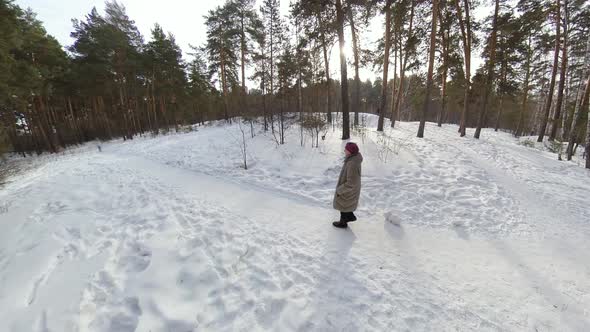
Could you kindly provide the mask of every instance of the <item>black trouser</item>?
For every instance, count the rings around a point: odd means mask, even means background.
[[[357,219],[353,212],[341,212],[341,216],[340,221],[342,221],[349,222],[354,221]]]

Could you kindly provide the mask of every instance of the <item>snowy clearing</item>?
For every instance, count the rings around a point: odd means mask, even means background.
[[[399,331],[590,331],[590,210],[587,203],[590,192],[590,173],[574,162],[557,162],[555,155],[521,145],[508,134],[484,130],[480,141],[457,137],[457,126],[427,124],[425,139],[415,138],[417,123],[399,123],[397,128],[378,135],[374,130],[375,116],[363,116],[370,129],[351,133],[364,155],[363,184],[359,220],[343,231],[330,226],[338,214],[331,209],[332,196],[342,161],[343,145],[339,131],[330,129],[316,150],[306,135],[306,147],[299,146],[299,127],[289,129],[286,144],[278,147],[270,134],[248,138],[249,171],[242,169],[238,125],[213,124],[189,133],[104,143],[100,153],[94,144],[70,150],[67,154],[32,158],[33,167],[11,178],[0,190],[0,320],[7,331]]]

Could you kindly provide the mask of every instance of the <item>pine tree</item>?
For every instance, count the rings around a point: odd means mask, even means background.
[[[45,151],[57,152],[60,147],[65,147],[66,143],[61,131],[55,131],[62,121],[50,105],[50,101],[60,87],[63,75],[68,65],[68,60],[59,43],[52,37],[48,36],[41,23],[33,12],[29,10],[22,11],[18,6],[3,3],[0,8],[9,16],[7,21],[11,21],[16,24],[14,30],[8,27],[3,28],[10,34],[6,36],[6,44],[2,45],[9,53],[2,56],[8,61],[2,65],[8,67],[9,71],[3,75],[0,87],[8,94],[3,96],[0,102],[0,113],[8,130],[13,146],[17,152],[34,151],[38,153]],[[19,137],[16,133],[20,130],[24,134]],[[10,36],[11,30],[14,34]]]
[[[146,46],[145,52],[147,59],[152,66],[150,83],[152,87],[152,99],[157,101],[163,116],[166,117],[168,105],[170,105],[172,114],[172,121],[177,131],[179,126],[178,111],[180,94],[187,83],[185,72],[185,65],[182,59],[182,53],[174,38],[171,34],[166,35],[160,26],[157,23],[152,30],[152,39]],[[170,119],[166,122],[170,124]]]
[[[109,138],[120,136],[127,138],[132,138],[135,132],[140,131],[135,114],[139,105],[140,94],[138,90],[139,84],[138,80],[141,67],[141,49],[143,41],[134,23],[125,13],[125,8],[116,2],[106,2],[106,14],[103,18],[95,8],[87,15],[85,21],[74,20],[74,30],[71,35],[76,40],[70,49],[74,56],[74,65],[75,77],[79,80],[76,84],[80,90],[81,98],[79,107],[72,108],[91,109],[90,122],[84,125],[91,127],[89,132],[103,138]]]
[[[326,118],[329,123],[332,123],[332,110],[333,106],[332,93],[332,82],[330,69],[329,54],[329,50],[334,42],[335,36],[335,25],[333,19],[336,16],[331,1],[325,0],[300,0],[294,8],[294,12],[301,17],[306,37],[315,43],[316,50],[322,54],[323,58],[324,93]]]
[[[564,12],[567,10],[568,24],[567,28],[568,34],[567,68],[566,73],[569,83],[567,91],[570,92],[564,94],[562,130],[562,136],[570,141],[573,135],[576,143],[582,138],[581,135],[584,128],[578,128],[581,125],[580,118],[583,113],[579,108],[579,101],[584,91],[590,60],[590,6],[584,0],[568,0],[568,5]]]
[[[564,13],[563,18],[563,25],[561,21],[558,23],[563,26],[562,36],[561,52],[560,79],[557,92],[557,99],[549,136],[549,141],[555,140],[558,128],[560,125],[560,121],[564,96],[564,89],[567,76],[567,72],[568,54],[567,56],[568,48],[568,39],[569,23],[568,0],[563,0],[563,9]]]
[[[422,110],[420,117],[420,122],[417,137],[421,138],[424,137],[424,132],[426,119],[426,115],[428,111],[430,104],[431,93],[433,85],[433,75],[435,55],[437,27],[438,7],[438,0],[433,0],[432,11],[432,23],[430,37],[430,41],[429,58],[426,88],[425,98]]]
[[[416,4],[414,0],[410,0],[410,12],[408,22],[408,28],[406,31],[406,40],[402,47],[402,38],[400,37],[399,45],[400,61],[400,78],[399,85],[395,99],[391,120],[391,127],[393,128],[398,117],[403,103],[403,95],[405,79],[405,75],[410,57],[415,55],[418,41],[414,33],[414,26],[415,8]],[[407,9],[407,7],[399,7],[406,9],[402,14],[403,15],[407,13]],[[408,1],[404,1],[400,5],[407,5]]]
[[[532,124],[527,124],[527,112],[529,105],[530,97],[536,97],[530,93],[535,91],[538,85],[543,85],[542,68],[546,64],[541,60],[546,51],[545,46],[545,42],[546,36],[542,33],[542,29],[546,16],[543,4],[535,0],[521,0],[517,6],[518,10],[524,14],[520,17],[510,19],[514,23],[502,25],[508,29],[503,35],[517,36],[511,45],[500,40],[498,45],[499,53],[498,57],[502,59],[509,57],[509,52],[514,51],[517,53],[515,62],[520,64],[521,76],[524,76],[524,81],[522,85],[522,99],[520,103],[518,121],[515,133],[517,137],[524,133],[526,128],[532,127]],[[500,115],[501,110],[498,110],[498,115]]]
[[[5,121],[1,122],[9,129],[11,126],[12,118],[9,113],[8,110],[12,94],[10,82],[12,78],[11,71],[15,63],[14,55],[12,52],[20,42],[20,37],[18,33],[18,16],[21,12],[20,9],[7,0],[0,0],[0,104],[2,107],[0,110],[2,117]]]
[[[285,103],[288,99],[297,79],[297,63],[291,44],[286,42],[281,47],[282,51],[278,58],[277,67],[278,91],[280,105],[279,107],[279,144],[285,144],[285,132],[286,128],[285,119]]]
[[[304,115],[303,85],[305,81],[308,88],[312,85],[311,81],[313,76],[312,65],[310,58],[311,54],[309,47],[310,43],[304,36],[303,31],[303,23],[305,19],[302,15],[297,3],[291,3],[290,10],[291,22],[295,30],[295,40],[296,44],[295,49],[295,62],[297,98],[297,111],[299,115],[300,129],[300,143],[302,147],[304,144],[304,124],[306,123]]]
[[[207,29],[207,43],[206,47],[209,60],[209,72],[210,76],[217,76],[219,80],[223,102],[224,118],[230,121],[228,98],[231,88],[238,82],[237,68],[238,56],[235,47],[238,44],[237,39],[238,33],[232,21],[231,13],[226,5],[225,7],[218,7],[214,10],[209,11],[208,15],[205,16]]]
[[[525,79],[523,85],[521,108],[519,115],[519,118],[515,132],[515,136],[518,137],[522,135],[524,124],[525,117],[528,105],[528,100],[530,87],[531,69],[532,52],[531,41],[532,37],[528,34],[527,42],[525,50],[526,58],[524,66],[525,75]]]
[[[246,90],[246,74],[245,76],[246,67],[251,57],[254,39],[259,32],[258,30],[260,26],[258,14],[254,8],[255,2],[254,0],[232,0],[227,3],[229,14],[232,18],[232,22],[237,22],[239,26],[237,27],[236,31],[238,34],[240,59],[241,79],[241,87],[244,94]]]
[[[204,123],[206,116],[209,110],[210,100],[213,89],[207,73],[207,65],[205,61],[205,56],[206,50],[198,47],[192,47],[193,51],[191,54],[193,58],[188,65],[188,94],[191,100],[191,107],[193,111],[192,123]]]
[[[463,0],[463,8],[461,8],[460,0],[455,0],[455,5],[462,36],[464,56],[464,61],[465,69],[464,73],[465,83],[464,92],[463,109],[461,113],[460,128],[459,127],[460,136],[462,137],[466,136],[467,116],[469,108],[471,84],[471,59],[472,43],[473,39],[471,25],[472,25],[470,13],[471,7],[469,0]]]
[[[498,16],[498,31],[496,47],[496,59],[497,67],[494,75],[498,77],[496,86],[495,97],[498,103],[494,128],[497,132],[501,125],[503,119],[502,115],[506,108],[509,118],[517,117],[511,108],[505,107],[505,102],[516,105],[517,94],[524,92],[525,87],[522,81],[523,71],[526,72],[527,44],[527,28],[522,25],[522,20],[516,17],[512,11],[507,11]],[[513,129],[514,125],[505,125],[502,127]],[[484,118],[484,126],[486,123],[486,118]]]
[[[487,115],[487,109],[489,100],[489,96],[491,92],[493,79],[494,69],[496,58],[496,47],[497,39],[498,23],[498,19],[500,4],[500,0],[495,0],[495,6],[492,24],[492,29],[489,42],[488,49],[489,54],[488,63],[486,82],[482,107],[479,116],[476,130],[474,134],[474,138],[478,139],[480,138],[481,130],[484,125],[485,120]]]
[[[379,115],[378,122],[377,131],[383,131],[384,118],[386,105],[387,105],[387,94],[388,76],[390,51],[391,33],[391,25],[392,15],[391,8],[393,1],[391,0],[386,0],[383,10],[385,14],[384,53],[383,60],[383,70],[382,89],[379,110],[378,108]]]
[[[341,76],[341,83],[340,81],[341,88],[342,108],[343,122],[342,139],[345,140],[350,138],[349,104],[348,86],[347,65],[346,57],[344,51],[345,44],[344,35],[344,16],[345,14],[343,10],[341,0],[336,0],[335,7],[336,5],[337,27],[340,52]]]
[[[265,28],[265,43],[267,48],[265,52],[268,60],[265,66],[268,72],[269,84],[267,89],[270,99],[270,108],[271,130],[274,135],[274,120],[273,116],[275,112],[274,96],[276,87],[275,84],[277,80],[276,61],[280,50],[279,46],[283,37],[283,23],[280,14],[280,4],[279,0],[264,0],[262,7],[260,8],[263,24]]]
[[[123,5],[114,0],[105,2],[105,21],[110,33],[111,48],[113,56],[111,60],[112,67],[115,75],[115,85],[117,89],[118,99],[114,104],[119,117],[121,117],[123,122],[124,138],[132,138],[136,129],[134,125],[135,114],[136,108],[132,106],[134,100],[137,100],[136,94],[138,93],[137,73],[140,65],[140,54],[143,43],[143,39],[136,26],[134,21],[129,18]]]
[[[448,102],[448,79],[450,72],[455,70],[457,56],[455,44],[456,45],[458,40],[456,35],[452,33],[454,25],[455,19],[453,0],[443,0],[439,2],[439,8],[438,17],[440,29],[439,28],[441,60],[441,65],[439,69],[439,73],[441,82],[440,87],[440,106],[437,118],[437,124],[440,128],[447,117],[448,119],[448,110],[447,106]]]
[[[326,106],[327,122],[332,123],[331,80],[330,75],[329,57],[328,50],[330,41],[329,32],[329,24],[325,21],[329,20],[324,16],[327,11],[323,8],[325,8],[326,5],[323,0],[320,4],[315,6],[317,22],[319,29],[319,34],[325,68],[324,72],[326,81],[325,82]]]
[[[352,94],[352,107],[354,111],[354,126],[359,126],[360,95],[360,86],[361,84],[359,72],[360,66],[360,48],[358,36],[359,33],[356,26],[355,21],[355,8],[351,5],[348,11],[348,19],[350,26],[352,40],[352,44],[354,64],[355,75],[354,76],[354,86]]]
[[[580,98],[576,103],[574,114],[574,117],[572,121],[572,128],[568,142],[568,145],[566,151],[567,159],[568,161],[572,159],[574,147],[574,142],[577,137],[577,124],[580,119],[582,114],[588,106],[590,95],[590,73],[589,77],[586,81],[585,88],[583,93]]]
[[[268,64],[269,58],[267,52],[267,37],[266,30],[261,20],[260,19],[252,30],[256,32],[253,36],[254,40],[256,46],[252,53],[252,60],[255,64],[254,68],[254,72],[251,79],[260,81],[259,82],[260,91],[262,96],[263,126],[264,131],[268,131],[267,98],[268,83],[270,80],[268,68]]]
[[[544,106],[544,109],[539,130],[538,142],[543,142],[544,136],[545,136],[553,98],[555,85],[558,66],[560,46],[561,30],[561,8],[560,4],[561,0],[555,0],[555,6],[554,10],[556,18],[555,19],[555,39],[554,58],[552,68],[551,78],[547,95],[547,99]]]

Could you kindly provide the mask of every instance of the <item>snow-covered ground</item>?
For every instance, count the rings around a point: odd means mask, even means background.
[[[590,173],[575,162],[559,162],[553,154],[520,145],[511,135],[484,130],[481,140],[457,137],[457,126],[427,124],[425,139],[415,138],[417,123],[403,123],[381,135],[374,131],[375,116],[363,116],[370,129],[352,132],[364,155],[362,195],[358,221],[345,230],[331,227],[338,214],[331,209],[332,195],[342,161],[343,143],[339,131],[328,130],[318,149],[300,145],[298,126],[289,130],[286,144],[278,147],[270,133],[247,140],[249,170],[242,169],[238,126],[219,123],[188,133],[105,143],[100,153],[94,144],[71,150],[65,155],[33,157],[34,167],[11,178],[0,190],[0,331],[360,331],[590,331],[590,323]]]

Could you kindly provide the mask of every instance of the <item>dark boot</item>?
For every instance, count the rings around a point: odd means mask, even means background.
[[[341,216],[340,220],[348,222],[353,222],[357,220],[357,219],[353,212],[341,212]]]
[[[347,228],[348,226],[347,227],[347,223],[348,222],[340,220],[342,221],[337,221],[333,222],[333,226],[337,227],[338,228]]]

